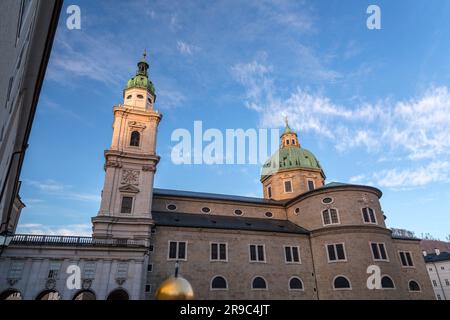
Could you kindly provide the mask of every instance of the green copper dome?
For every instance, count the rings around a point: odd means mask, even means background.
[[[146,89],[154,96],[156,101],[156,98],[155,89],[152,82],[148,77],[148,72],[149,66],[146,60],[146,52],[144,52],[142,59],[138,62],[137,67],[138,65],[138,69],[135,76],[128,80],[125,90],[127,89],[134,88],[142,88]]]
[[[147,89],[147,90],[155,96],[155,91],[153,83],[145,76],[137,74],[137,75],[128,80],[127,84],[125,89],[134,88],[134,87],[143,88]]]
[[[309,150],[296,146],[288,147],[281,148],[270,157],[265,163],[262,168],[261,176],[264,177],[275,173],[282,170],[288,170],[297,168],[316,169],[320,170],[323,176],[325,177],[323,170],[319,162],[313,154]]]

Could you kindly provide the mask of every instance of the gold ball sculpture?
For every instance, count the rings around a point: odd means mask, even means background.
[[[161,283],[161,284],[156,292],[155,296],[156,300],[194,300],[194,292],[190,283],[184,278],[178,275],[178,261],[175,268],[175,275],[170,277]]]

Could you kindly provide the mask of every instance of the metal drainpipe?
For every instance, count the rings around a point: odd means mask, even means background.
[[[314,256],[312,246],[311,235],[308,235],[309,237],[310,250],[311,254],[312,262],[314,277],[315,284],[316,290],[317,300],[320,300],[319,294],[319,290],[317,282],[317,274],[315,269]]]

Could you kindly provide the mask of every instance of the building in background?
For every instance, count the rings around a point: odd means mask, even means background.
[[[20,186],[19,177],[40,92],[49,58],[63,0],[1,0],[0,5],[0,102],[0,215],[1,220],[0,229],[0,247],[8,244],[10,237],[15,231],[21,210],[24,206],[18,194]]]
[[[421,246],[429,277],[437,300],[450,300],[450,243],[437,240],[421,240]]]

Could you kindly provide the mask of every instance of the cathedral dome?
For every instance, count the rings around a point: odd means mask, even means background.
[[[298,146],[293,146],[289,147],[284,147],[279,149],[263,164],[261,176],[263,177],[266,176],[271,175],[281,170],[287,170],[299,168],[314,169],[320,170],[323,176],[325,176],[322,168],[319,162],[312,152],[308,150]]]

